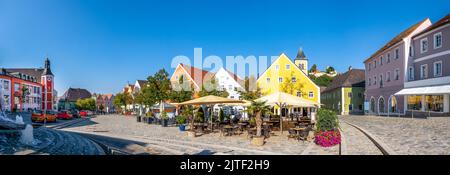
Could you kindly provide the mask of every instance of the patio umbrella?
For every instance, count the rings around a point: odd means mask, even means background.
[[[239,100],[230,99],[222,97],[215,96],[213,95],[208,95],[210,96],[206,96],[195,99],[180,103],[177,105],[205,105],[224,104],[232,104],[243,103],[243,101]],[[212,130],[212,120],[210,120],[211,128]],[[210,118],[212,117],[212,113],[210,111]]]
[[[260,98],[255,100],[256,101],[260,102],[265,101],[267,105],[272,106],[278,106],[281,108],[289,106],[302,107],[316,107],[320,105],[320,104],[313,101],[308,100],[289,94],[282,92],[277,92]],[[280,118],[280,127],[281,133],[283,133],[282,118],[281,116]]]

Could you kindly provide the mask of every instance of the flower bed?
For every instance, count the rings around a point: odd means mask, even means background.
[[[323,147],[330,147],[341,143],[341,136],[339,130],[334,130],[330,131],[320,131],[316,133],[315,138],[315,143]]]

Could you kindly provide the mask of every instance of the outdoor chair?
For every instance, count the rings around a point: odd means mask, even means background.
[[[299,136],[298,136],[296,131],[292,129],[289,129],[288,133],[289,131],[288,140],[290,139],[294,139],[298,140]]]

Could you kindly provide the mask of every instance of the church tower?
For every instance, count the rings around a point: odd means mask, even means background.
[[[53,108],[53,104],[54,80],[54,76],[52,72],[51,73],[50,62],[48,58],[46,58],[45,63],[44,70],[41,76],[42,92],[42,110],[46,111],[47,110],[52,110]]]
[[[308,60],[305,55],[302,48],[300,48],[297,54],[297,56],[294,61],[294,64],[300,68],[304,73],[308,75]]]

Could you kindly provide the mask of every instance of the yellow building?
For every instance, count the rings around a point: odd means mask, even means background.
[[[268,95],[277,92],[283,92],[301,97],[306,100],[309,100],[320,104],[320,89],[307,75],[307,69],[308,61],[302,49],[300,49],[295,60],[294,59],[295,63],[284,54],[284,53],[279,56],[259,78],[258,77],[257,83],[260,88],[263,95]],[[301,112],[310,113],[309,109],[304,109],[308,111],[304,111],[303,109],[292,109],[291,113],[292,112]],[[277,109],[276,113],[280,115],[285,112]]]

